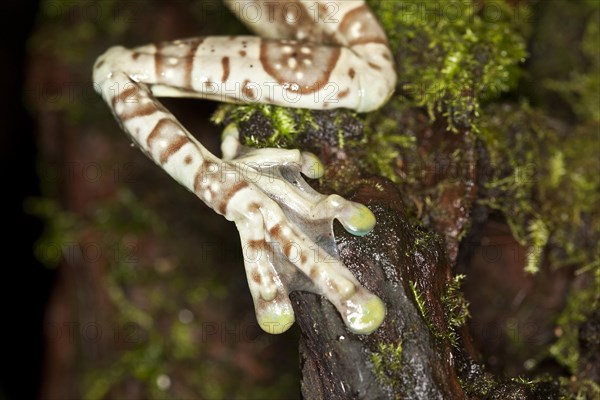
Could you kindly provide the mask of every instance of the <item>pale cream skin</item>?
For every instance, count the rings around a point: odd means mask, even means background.
[[[350,331],[367,335],[379,327],[385,316],[385,306],[379,298],[361,286],[339,259],[332,230],[333,219],[338,219],[349,232],[361,236],[367,234],[375,225],[375,218],[368,208],[335,195],[325,196],[313,190],[299,174],[318,179],[324,169],[314,155],[296,150],[262,149],[249,151],[239,144],[237,127],[229,126],[223,134],[222,159],[217,158],[196,140],[156,98],[161,96],[206,98],[229,102],[257,102],[314,109],[349,108],[362,112],[374,110],[384,104],[392,93],[396,82],[393,62],[385,35],[363,0],[312,1],[224,0],[230,9],[260,36],[194,38],[133,48],[113,47],[97,59],[94,69],[93,82],[123,128],[144,153],[176,180],[216,211],[235,223],[241,238],[249,287],[260,326],[269,333],[282,333],[294,323],[294,314],[288,295],[291,290],[305,290],[323,295],[337,308]],[[249,7],[260,11],[249,15]]]

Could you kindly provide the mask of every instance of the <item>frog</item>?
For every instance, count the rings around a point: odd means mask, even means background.
[[[337,220],[351,235],[368,235],[376,223],[375,215],[365,205],[350,201],[337,194],[324,195],[313,189],[304,178],[320,179],[325,167],[314,154],[297,149],[250,148],[241,143],[239,128],[234,124],[227,125],[221,136],[221,158],[209,152],[158,99],[162,97],[200,98],[229,103],[255,103],[316,110],[344,108],[364,113],[380,109],[393,94],[397,80],[393,58],[386,35],[364,0],[333,1],[329,0],[224,0],[225,5],[256,35],[195,37],[128,48],[114,45],[97,58],[93,68],[94,87],[106,103],[116,120],[135,145],[170,176],[215,211],[236,224],[244,252],[244,267],[259,326],[268,333],[281,334],[292,326],[296,318],[289,295],[294,290],[308,291],[323,296],[334,305],[349,331],[358,334],[371,334],[385,320],[386,308],[380,297],[363,287],[340,259],[333,231],[333,221]]]

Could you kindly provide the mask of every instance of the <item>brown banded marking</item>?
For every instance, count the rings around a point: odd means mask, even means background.
[[[139,93],[139,87],[133,84],[130,84],[121,92],[117,94],[117,96],[112,97],[111,102],[112,107],[115,111],[117,104],[124,104],[135,103],[131,100]]]
[[[249,212],[254,213],[259,212],[261,207],[259,203],[253,202],[249,204],[248,207],[247,206]]]
[[[292,250],[294,248],[294,243],[290,241],[290,242],[285,243],[285,244],[283,247],[284,254],[285,254],[289,261],[291,256]]]
[[[223,194],[220,200],[220,204],[218,205],[217,210],[221,215],[226,215],[227,208],[231,199],[236,194],[241,190],[248,187],[248,183],[242,180],[242,181],[237,182]]]
[[[226,82],[229,76],[230,72],[230,64],[229,57],[223,57],[221,60],[221,62],[223,70],[223,74],[221,80],[224,84]]]
[[[324,14],[328,12],[328,7],[327,5],[322,3],[318,3],[318,7],[321,14]]]
[[[253,269],[251,273],[251,278],[256,284],[260,285],[262,284],[262,280],[261,276],[256,269]]]
[[[164,112],[167,116],[170,113],[159,103],[152,100],[145,88],[141,87],[139,83],[133,81],[126,84],[126,89],[118,95],[112,98],[111,102],[113,109],[123,123],[135,118],[150,116],[156,112]]]
[[[147,138],[147,146],[152,153],[154,147],[159,143],[162,145],[158,159],[158,161],[162,166],[168,161],[170,157],[178,151],[186,144],[190,143],[189,139],[180,131],[179,127],[175,122],[168,118],[162,118],[157,123]]]
[[[171,122],[169,118],[161,118],[156,124],[148,136],[146,142],[147,148],[152,151],[154,143],[157,140],[162,136],[168,136],[168,133],[164,131]]]
[[[363,5],[350,11],[345,15],[338,28],[340,33],[347,42],[345,45],[349,47],[371,43],[378,43],[388,46],[387,36],[368,8],[366,4]]]
[[[182,147],[190,142],[186,136],[182,135],[178,135],[175,139],[171,141],[161,154],[159,160],[160,164],[165,164],[169,159],[173,155],[179,151]]]
[[[346,89],[338,93],[337,94],[337,99],[342,99],[348,96],[350,92],[350,90],[351,89],[347,88]]]
[[[281,241],[281,228],[279,224],[273,226],[269,231],[270,236],[278,241]]]
[[[166,42],[160,43],[156,45],[156,51],[154,56],[155,68],[157,83],[171,85],[177,81],[177,86],[183,89],[192,89],[192,73],[194,65],[194,57],[199,46],[204,42],[204,38],[193,38],[172,43]],[[179,76],[179,80],[174,78]]]
[[[216,82],[215,82],[209,77],[204,83],[205,87],[206,85],[207,90],[212,90],[219,87],[218,86]]]
[[[140,103],[135,105],[131,105],[128,107],[124,107],[118,114],[121,120],[125,122],[131,119],[148,116],[153,114],[156,112],[161,111],[159,107],[153,102],[149,99],[141,97],[136,98]]]
[[[264,70],[281,84],[298,84],[298,93],[303,94],[308,94],[318,91],[330,82],[331,74],[340,57],[341,49],[336,46],[316,46],[306,42],[274,40],[262,40],[260,47],[260,61]]]
[[[383,68],[379,65],[371,62],[368,62],[369,67],[370,67],[376,70],[381,71],[382,69]]]
[[[241,89],[243,94],[247,99],[251,100],[255,100],[256,98],[256,94],[254,90],[249,86],[250,82],[251,81],[247,79],[243,81]]]
[[[249,240],[247,243],[249,248],[253,250],[262,252],[263,251],[268,251],[270,248],[268,244],[264,239],[259,239],[261,240]]]
[[[262,20],[254,20],[250,23],[242,20],[251,30],[262,31],[263,36],[286,39],[309,40],[316,43],[335,43],[330,34],[324,30],[313,20],[314,10],[307,9],[304,3],[299,0],[288,0],[284,1],[274,0],[256,0],[255,3],[265,11],[262,14]],[[230,7],[235,12],[239,12],[242,8]],[[226,3],[235,3],[235,0],[225,0]],[[286,11],[291,11],[295,11],[293,15],[288,15]],[[319,3],[318,7],[323,10],[324,5]],[[321,14],[328,11],[326,5],[325,7]]]

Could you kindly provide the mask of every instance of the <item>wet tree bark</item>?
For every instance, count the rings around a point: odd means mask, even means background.
[[[343,261],[367,288],[381,297],[387,306],[387,316],[383,325],[370,336],[349,334],[332,306],[315,295],[297,294],[294,299],[299,311],[298,321],[303,331],[300,346],[303,376],[302,392],[305,399],[347,399],[351,398],[370,399],[395,398],[428,399],[465,398],[453,366],[452,356],[449,344],[433,336],[416,304],[411,289],[413,282],[423,295],[429,312],[428,318],[436,323],[436,329],[446,329],[440,300],[451,272],[441,241],[429,241],[424,245],[416,245],[425,233],[417,231],[407,221],[400,196],[394,187],[382,180],[374,179],[358,189],[354,199],[368,205],[374,212],[379,222],[373,233],[361,240],[337,231]],[[374,189],[375,185],[385,188],[382,192]]]
[[[376,227],[369,235],[359,238],[346,233],[340,226],[336,226],[335,235],[342,260],[365,287],[382,298],[387,307],[387,316],[381,327],[369,336],[357,335],[348,332],[334,307],[320,296],[300,292],[292,293],[292,298],[301,332],[299,347],[302,373],[301,391],[304,399],[386,399],[551,398],[558,396],[558,386],[551,381],[536,385],[500,380],[485,371],[465,326],[452,326],[453,313],[467,303],[452,303],[449,293],[453,284],[453,268],[459,259],[465,262],[474,251],[470,246],[460,247],[461,232],[466,231],[471,221],[471,212],[476,196],[478,183],[477,162],[486,164],[485,154],[477,154],[477,146],[468,129],[449,135],[442,123],[416,125],[418,153],[438,168],[426,168],[419,192],[431,194],[427,205],[401,192],[401,187],[381,177],[366,177],[354,166],[349,166],[356,157],[352,148],[340,149],[331,137],[334,115],[326,112],[315,112],[316,128],[299,139],[304,148],[314,152],[329,165],[329,178],[339,178],[336,170],[346,171],[343,184],[347,191],[345,197],[367,205],[377,217]],[[267,121],[251,121],[242,126],[242,133],[260,135],[260,127],[269,131]],[[400,125],[426,120],[418,109],[398,116]],[[349,119],[342,124],[346,134],[357,136],[361,128]],[[448,154],[460,154],[460,169],[453,169]],[[474,220],[473,232],[480,232],[487,213]],[[339,187],[332,188],[316,184],[321,192],[339,192]],[[414,208],[421,210],[420,220],[428,223],[416,223]],[[418,203],[407,206],[407,199]]]
[[[322,182],[331,182],[341,178],[345,197],[367,205],[377,217],[377,225],[370,234],[361,238],[347,234],[339,225],[334,228],[341,260],[367,289],[380,296],[387,306],[387,316],[381,327],[369,336],[357,335],[348,332],[335,308],[320,296],[296,292],[291,295],[301,331],[300,350],[302,374],[302,394],[305,399],[372,399],[395,398],[426,399],[466,399],[455,368],[451,344],[457,345],[461,338],[448,325],[448,311],[443,301],[452,280],[452,265],[458,254],[458,237],[467,222],[470,205],[474,198],[474,147],[470,132],[464,131],[455,135],[445,135],[443,123],[433,127],[439,131],[432,134],[428,123],[420,125],[419,147],[440,166],[447,154],[460,150],[466,166],[457,178],[451,169],[429,169],[423,186],[432,187],[448,179],[448,184],[432,197],[435,203],[428,211],[432,225],[439,229],[440,234],[417,224],[414,218],[408,216],[404,198],[396,185],[384,178],[364,176],[352,161],[360,157],[357,149],[350,146],[343,149],[338,144],[340,123],[347,140],[361,136],[362,126],[357,120],[337,111],[312,113],[316,123],[298,138],[304,149],[314,152],[328,165],[327,176]],[[240,126],[242,137],[250,134],[253,138],[270,135],[269,121],[258,113]],[[340,187],[327,187],[314,182],[320,192],[340,192]],[[422,111],[414,110],[400,117],[411,122]]]

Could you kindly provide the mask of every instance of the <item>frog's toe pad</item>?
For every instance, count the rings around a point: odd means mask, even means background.
[[[354,302],[351,300],[346,301],[345,315],[343,315],[347,326],[353,332],[359,334],[370,334],[380,326],[384,319],[386,312],[385,305],[379,297],[371,295],[371,298],[365,301],[358,302]]]
[[[272,334],[280,334],[286,331],[294,324],[295,320],[294,312],[291,304],[288,298],[284,300],[277,300],[277,299],[270,301],[259,300],[256,304],[256,315],[259,326],[266,332]]]

